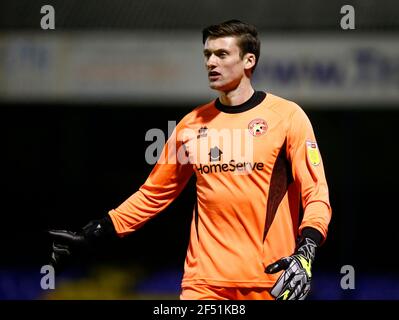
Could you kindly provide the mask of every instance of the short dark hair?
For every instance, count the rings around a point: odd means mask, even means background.
[[[208,38],[217,38],[230,36],[234,36],[238,38],[237,43],[240,49],[240,56],[243,57],[247,53],[251,53],[255,55],[256,59],[254,67],[252,68],[252,72],[253,72],[258,62],[260,53],[260,41],[258,37],[258,33],[256,27],[250,24],[245,23],[239,20],[234,19],[223,22],[219,24],[211,25],[207,27],[202,30],[203,42],[204,45]]]

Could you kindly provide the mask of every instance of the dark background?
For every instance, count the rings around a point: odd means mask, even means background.
[[[45,231],[51,228],[79,229],[91,219],[100,218],[127,198],[144,182],[152,167],[145,162],[144,153],[149,144],[143,137],[150,128],[160,128],[167,132],[167,120],[178,120],[203,101],[169,102],[165,105],[139,105],[132,102],[118,103],[86,104],[58,102],[13,103],[0,100],[1,180],[2,219],[0,237],[2,281],[0,289],[3,298],[38,298],[19,293],[23,285],[17,276],[38,270],[49,261],[51,243]],[[312,105],[302,105],[313,124],[324,162],[333,213],[328,239],[318,254],[315,266],[316,285],[339,293],[313,297],[345,299],[368,298],[360,291],[362,284],[367,290],[380,292],[377,298],[393,298],[391,288],[383,285],[399,283],[399,261],[394,257],[399,243],[397,197],[398,165],[397,124],[399,117],[399,101],[397,106],[372,105],[328,106],[321,110]],[[114,1],[115,6],[100,5],[100,1],[62,1],[16,1],[1,4],[0,27],[3,32],[37,30],[40,5],[49,4],[62,7],[57,12],[57,31],[79,32],[83,30],[174,30],[191,29],[200,30],[205,25],[234,17],[257,24],[260,29],[286,32],[311,31],[339,32],[338,18],[329,13],[338,11],[343,2],[289,1],[267,2],[269,10],[264,10],[261,15],[249,9],[240,13],[238,4],[229,6],[226,1],[220,1],[217,9],[209,11],[215,4],[210,1],[193,2],[194,7],[175,1],[130,2],[130,10],[120,1]],[[189,228],[195,192],[192,180],[189,185],[171,206],[131,236],[108,246],[92,258],[83,259],[87,266],[111,262],[117,265],[132,264],[148,271],[171,270],[182,271],[189,235]],[[357,8],[356,32],[397,32],[399,27],[398,6],[394,1],[351,1]],[[339,291],[340,270],[343,265],[353,265],[360,280],[355,291]],[[259,2],[249,1],[250,8],[256,8]],[[379,276],[388,277],[386,282],[378,282]],[[7,280],[15,281],[18,285],[6,285]],[[11,286],[15,292],[6,294]],[[369,289],[374,282],[378,286]]]

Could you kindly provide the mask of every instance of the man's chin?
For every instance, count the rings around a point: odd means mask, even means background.
[[[210,82],[209,85],[210,88],[214,90],[223,91],[223,86],[219,84]]]

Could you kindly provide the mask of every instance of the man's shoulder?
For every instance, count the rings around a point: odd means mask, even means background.
[[[301,107],[295,102],[286,98],[270,93],[267,93],[268,100],[270,107],[270,109],[279,114],[282,116],[288,116],[298,111],[303,111]]]
[[[270,108],[281,116],[287,123],[292,124],[293,122],[298,123],[303,123],[310,124],[309,118],[304,110],[300,105],[293,101],[274,95],[270,95],[270,102],[272,106]]]
[[[202,104],[194,108],[191,113],[197,114],[201,114],[205,112],[214,111],[215,111],[215,99],[213,100],[208,102],[204,104]]]
[[[205,104],[199,105],[197,106],[183,117],[181,121],[183,123],[187,123],[199,121],[199,118],[205,118],[216,110],[214,106],[215,102],[215,100],[213,100]]]

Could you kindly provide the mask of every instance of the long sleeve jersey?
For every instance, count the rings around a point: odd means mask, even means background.
[[[124,236],[136,230],[146,222],[167,207],[179,194],[194,173],[196,179],[197,199],[193,210],[190,237],[184,268],[182,285],[203,284],[228,287],[271,287],[279,274],[267,274],[263,271],[267,265],[294,252],[297,238],[305,227],[311,227],[319,231],[325,240],[331,215],[327,185],[322,160],[311,124],[304,111],[295,103],[268,93],[257,91],[248,101],[238,106],[225,106],[217,99],[190,112],[180,121],[166,144],[160,157],[144,184],[130,197],[118,207],[109,213],[118,234]]]

